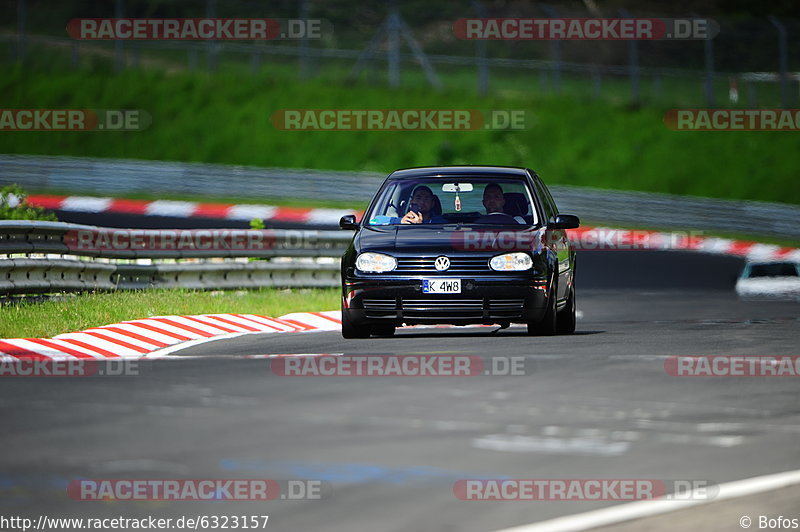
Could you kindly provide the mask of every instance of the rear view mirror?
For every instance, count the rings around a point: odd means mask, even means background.
[[[548,224],[548,229],[571,229],[578,228],[580,224],[580,220],[577,216],[565,214],[559,214],[553,223]]]
[[[470,183],[446,183],[442,185],[442,191],[445,192],[455,193],[456,192],[471,192],[473,189],[473,185]]]

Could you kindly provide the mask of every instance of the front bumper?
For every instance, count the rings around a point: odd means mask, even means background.
[[[548,284],[546,280],[534,279],[529,276],[494,276],[466,277],[461,276],[461,294],[426,294],[422,292],[422,277],[406,278],[393,278],[389,277],[365,279],[359,278],[344,279],[343,308],[353,324],[384,324],[398,326],[404,324],[453,324],[458,325],[504,323],[522,323],[538,321],[544,314],[547,304]],[[443,279],[448,277],[436,276]]]

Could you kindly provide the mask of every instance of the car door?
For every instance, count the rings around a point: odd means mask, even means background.
[[[557,258],[558,292],[557,296],[559,300],[564,300],[568,295],[569,286],[572,282],[572,277],[573,273],[571,267],[569,242],[566,231],[562,229],[553,229],[547,228],[545,233],[546,239]],[[533,174],[534,185],[546,218],[546,222],[548,226],[554,222],[558,212],[557,207],[549,191],[537,175]]]

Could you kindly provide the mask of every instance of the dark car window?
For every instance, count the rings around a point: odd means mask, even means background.
[[[557,215],[559,212],[558,208],[548,188],[537,176],[537,180],[540,184],[541,187],[544,194],[545,200],[549,205],[552,212],[553,216]]]
[[[771,263],[767,264],[757,264],[751,265],[748,277],[750,278],[759,277],[795,277],[799,276],[797,266],[793,263]]]
[[[402,189],[397,182],[388,182],[379,192],[375,199],[372,212],[380,215],[393,216],[398,216],[400,211],[400,205],[402,202]],[[369,218],[364,219],[369,220]]]
[[[547,189],[538,177],[539,176],[534,176],[534,184],[543,209],[546,217],[549,222],[554,221],[557,211],[555,204]]]
[[[442,224],[455,223],[466,223],[512,225],[532,225],[538,223],[537,211],[532,204],[531,192],[525,181],[517,179],[503,179],[480,177],[454,177],[389,180],[378,194],[370,210],[366,215],[367,225],[398,225],[411,206],[413,193],[423,187],[427,187],[433,195],[432,207],[426,223]],[[490,215],[484,203],[484,193],[488,185],[502,194],[501,209]],[[458,194],[453,189],[455,185],[459,185]]]

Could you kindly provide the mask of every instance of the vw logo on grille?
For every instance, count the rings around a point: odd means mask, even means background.
[[[440,256],[435,259],[434,265],[437,271],[446,271],[450,266],[450,261],[448,257],[444,256]]]

